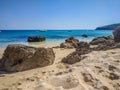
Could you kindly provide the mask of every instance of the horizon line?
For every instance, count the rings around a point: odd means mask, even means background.
[[[96,30],[94,29],[0,29],[1,30]]]

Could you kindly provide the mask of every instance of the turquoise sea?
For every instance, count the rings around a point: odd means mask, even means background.
[[[72,36],[80,40],[85,41],[91,41],[93,38],[101,36],[105,36],[112,35],[112,30],[48,30],[44,32],[39,30],[0,30],[0,48],[6,47],[9,44],[25,44],[27,45],[32,44],[27,42],[27,37],[30,36],[34,36],[38,35],[40,36],[44,36],[46,37],[46,41],[44,42],[37,43],[40,44],[55,43],[59,43],[64,42],[64,40]],[[82,33],[83,34],[87,34],[89,36],[86,38],[81,37]],[[31,43],[34,44],[36,43]]]

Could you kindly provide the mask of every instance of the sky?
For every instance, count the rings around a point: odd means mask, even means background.
[[[94,29],[99,26],[102,26],[115,23],[120,23],[120,0],[0,0],[0,29]]]

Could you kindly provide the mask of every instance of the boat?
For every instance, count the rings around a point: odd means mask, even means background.
[[[38,31],[42,32],[46,32],[48,30],[42,29]]]

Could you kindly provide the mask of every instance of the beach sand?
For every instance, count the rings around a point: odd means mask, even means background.
[[[105,51],[92,51],[91,53],[84,55],[86,58],[79,62],[71,65],[61,63],[61,59],[76,50],[74,49],[67,49],[53,48],[54,51],[56,56],[55,59],[55,61],[53,65],[47,66],[42,68],[38,68],[21,72],[12,73],[6,74],[0,74],[0,90],[120,90],[120,49],[109,50]],[[0,57],[2,56],[4,49],[1,49],[0,52]],[[57,45],[55,45],[47,46],[47,45],[43,47],[53,47]]]

